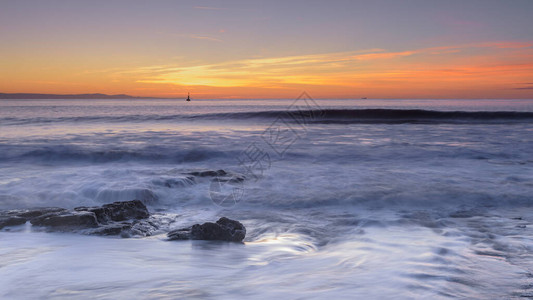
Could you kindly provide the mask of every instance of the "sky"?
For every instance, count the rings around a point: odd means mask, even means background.
[[[161,97],[183,97],[189,90],[194,98],[293,98],[305,91],[315,98],[533,98],[533,0],[458,0],[436,1],[427,0],[307,1],[238,1],[94,0],[88,1],[66,0],[0,0],[0,93],[52,93],[59,94],[98,93]]]

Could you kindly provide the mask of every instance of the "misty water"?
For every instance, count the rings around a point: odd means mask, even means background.
[[[49,232],[28,224],[0,229],[0,299],[65,298],[117,299],[121,298],[274,299],[334,299],[373,298],[416,299],[420,298],[521,299],[533,296],[533,100],[289,100],[194,100],[189,103],[179,100],[0,100],[0,209],[93,206],[117,201],[142,200],[154,216],[168,224],[153,236],[125,238],[92,236],[76,233]],[[224,217],[240,220],[248,229],[244,243],[197,241],[167,241],[167,231]],[[211,178],[188,179],[184,174],[193,170],[221,170],[246,175],[239,195],[221,206],[213,192]],[[272,141],[273,128],[285,128],[290,134],[283,144]],[[263,160],[250,172],[242,161],[260,152]]]

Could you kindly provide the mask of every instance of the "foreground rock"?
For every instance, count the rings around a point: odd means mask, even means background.
[[[66,212],[53,213],[45,214],[34,218],[30,220],[30,224],[37,226],[45,226],[59,228],[71,228],[75,229],[90,228],[98,227],[98,223],[96,217],[94,213],[86,212],[78,212],[64,211]]]
[[[148,220],[150,215],[145,205],[140,200],[131,200],[133,201],[116,202],[98,207],[78,207],[73,210],[68,210],[60,208],[43,208],[20,210],[13,210],[0,212],[0,229],[7,226],[14,226],[23,224],[29,221],[34,226],[46,228],[47,230],[56,231],[79,232],[87,234],[104,235],[120,235],[126,237],[137,235],[145,236],[153,234],[158,227],[155,222]]]
[[[0,229],[5,227],[18,226],[29,222],[36,228],[41,228],[47,231],[74,232],[92,235],[118,235],[123,237],[140,236],[150,236],[167,230],[176,220],[176,216],[172,214],[159,214],[151,215],[145,205],[139,200],[116,202],[95,207],[78,207],[71,210],[55,207],[0,211]],[[240,222],[223,217],[215,223],[209,222],[168,232],[168,240],[214,240],[236,242],[242,242],[246,234],[246,228]]]
[[[76,211],[85,211],[94,213],[99,223],[105,224],[111,221],[123,221],[131,219],[144,219],[149,217],[149,213],[145,205],[141,201],[137,200],[131,200],[133,201],[115,202],[110,204],[106,204],[100,207],[78,207],[73,209]]]
[[[215,240],[235,242],[242,242],[246,234],[246,229],[243,224],[237,221],[222,217],[216,223],[208,222],[201,224],[196,224],[190,227],[172,231],[167,234],[169,240]]]
[[[2,227],[13,226],[21,225],[27,222],[26,221],[26,220],[27,219],[16,216],[1,216],[0,219],[0,229],[4,228]]]

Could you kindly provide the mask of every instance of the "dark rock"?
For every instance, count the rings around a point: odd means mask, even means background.
[[[131,228],[128,232],[124,232],[130,235],[139,236],[149,236],[154,235],[155,231],[159,229],[159,226],[154,220],[148,219],[144,220],[140,220],[136,221],[132,224]],[[124,237],[124,234],[121,235]]]
[[[195,171],[187,173],[185,174],[188,174],[200,177],[210,177],[223,176],[227,175],[227,172],[221,169],[222,170],[215,170],[217,171],[212,170],[200,171]]]
[[[0,219],[0,229],[7,226],[15,226],[24,224],[27,221],[26,218],[24,218],[16,216],[1,216]]]
[[[78,212],[74,211],[72,212],[67,212],[51,213],[47,214],[34,218],[30,220],[31,224],[37,226],[62,227],[62,228],[77,229],[98,227],[98,223],[95,214],[91,212],[85,211]]]
[[[14,226],[21,225],[27,222],[27,221],[43,215],[64,212],[68,211],[66,209],[51,207],[53,208],[43,208],[23,209],[3,211],[0,211],[0,228],[8,226]]]
[[[63,208],[51,207],[45,207],[43,208],[24,209],[16,210],[12,210],[7,212],[7,214],[16,216],[27,219],[27,220],[47,214],[52,213],[66,212],[67,210]]]
[[[246,234],[246,229],[243,224],[237,221],[222,217],[215,223],[209,222],[202,224],[196,224],[190,227],[176,230],[169,232],[168,235],[169,240],[215,240],[237,242],[242,242]]]
[[[143,219],[149,217],[149,213],[145,205],[139,200],[131,200],[133,201],[115,202],[110,204],[106,204],[101,207],[78,207],[73,210],[78,211],[87,211],[92,212],[95,214],[98,221],[100,223],[106,224],[111,221],[123,221],[131,219]]]
[[[159,229],[159,225],[155,222],[151,220],[134,220],[136,221],[122,222],[115,222],[106,225],[102,225],[97,228],[93,230],[86,231],[85,233],[91,235],[103,235],[107,236],[114,235],[119,235],[123,237],[140,236],[151,236]]]
[[[73,210],[69,210],[61,208],[46,208],[0,211],[0,227],[20,225],[28,221],[35,226],[46,227],[51,230],[82,232],[86,234],[105,235],[120,235],[125,236],[138,235],[145,236],[153,234],[158,227],[153,221],[145,221],[150,215],[145,205],[139,200],[131,200],[133,201],[116,202],[98,207],[78,207]]]
[[[101,226],[99,227],[94,230],[87,232],[88,234],[99,235],[120,235],[125,231],[126,231],[130,230],[132,226],[131,223],[117,223],[108,225]]]

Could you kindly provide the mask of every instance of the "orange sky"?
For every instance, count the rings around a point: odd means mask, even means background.
[[[232,29],[223,29],[223,24],[214,24],[207,35],[184,30],[171,34],[158,30],[155,35],[159,42],[160,49],[149,44],[129,43],[134,37],[121,39],[119,35],[102,36],[104,28],[81,32],[77,31],[53,32],[48,27],[38,35],[34,32],[38,26],[16,34],[5,30],[0,32],[8,43],[0,51],[0,93],[54,93],[58,94],[87,93],[126,94],[138,96],[171,97],[183,97],[189,90],[194,98],[293,98],[303,90],[318,98],[533,98],[533,39],[502,39],[442,38],[442,41],[425,40],[386,47],[343,47],[323,46],[299,48],[295,46],[282,50],[285,37],[269,48],[262,48],[251,43],[239,44],[242,49],[230,46],[244,39],[242,31],[231,36]],[[192,10],[219,13],[222,9],[211,9],[201,6]],[[0,29],[17,24],[14,19],[0,24]],[[179,47],[172,52],[166,48],[179,40]],[[386,43],[373,42],[364,44],[381,46]],[[372,29],[366,29],[366,33],[372,36]],[[132,30],[122,29],[130,35]],[[90,33],[99,34],[95,38]]]

